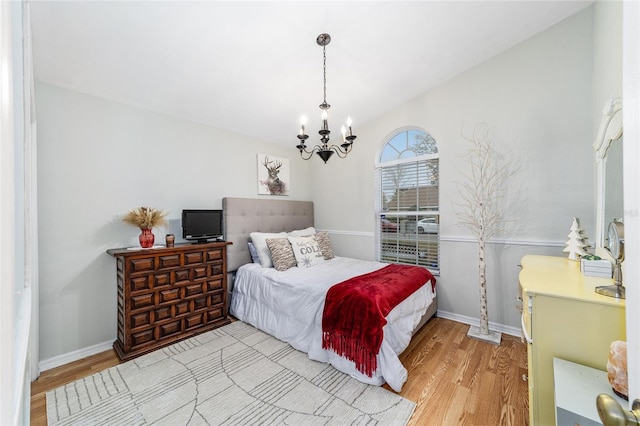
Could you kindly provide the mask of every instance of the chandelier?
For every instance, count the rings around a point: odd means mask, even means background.
[[[330,136],[330,132],[328,124],[328,114],[327,112],[330,107],[326,99],[326,46],[330,43],[331,39],[329,34],[323,33],[318,36],[316,40],[317,44],[323,48],[323,103],[318,106],[321,110],[322,124],[321,128],[318,132],[320,136],[321,143],[308,150],[306,142],[309,136],[305,133],[306,118],[302,117],[300,132],[297,136],[299,143],[296,147],[300,152],[301,156],[304,160],[310,159],[315,153],[326,163],[335,152],[341,158],[345,158],[352,148],[353,143],[356,138],[352,133],[352,123],[350,117],[347,118],[347,128],[342,125],[342,143],[338,145],[333,144],[329,146]]]

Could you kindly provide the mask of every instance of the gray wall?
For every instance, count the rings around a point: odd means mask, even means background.
[[[515,330],[519,325],[515,302],[519,258],[528,253],[561,255],[573,216],[580,217],[589,236],[593,238],[594,218],[594,178],[591,145],[603,101],[620,93],[619,78],[621,63],[605,46],[620,43],[612,33],[622,20],[616,5],[598,4],[392,110],[383,116],[355,128],[358,138],[353,153],[346,159],[332,158],[326,165],[319,161],[301,161],[292,147],[266,144],[262,141],[43,84],[37,84],[40,298],[40,358],[50,366],[107,348],[115,338],[116,311],[115,264],[105,249],[137,244],[137,229],[119,222],[117,217],[133,207],[150,205],[171,211],[169,230],[179,235],[179,216],[182,208],[219,208],[223,196],[256,197],[256,153],[266,153],[291,159],[291,199],[314,200],[317,228],[331,230],[334,248],[338,254],[369,259],[375,258],[374,209],[374,163],[387,136],[399,128],[412,124],[432,132],[439,144],[441,159],[441,275],[439,279],[440,311],[463,320],[478,318],[477,249],[467,230],[458,225],[453,206],[457,199],[455,185],[464,166],[459,157],[466,147],[461,135],[481,120],[496,127],[499,142],[520,156],[522,163],[507,215],[518,224],[496,244],[489,244],[488,286],[490,322]],[[609,66],[593,65],[607,57]],[[166,230],[155,232],[161,240]]]
[[[115,260],[104,252],[109,248],[137,245],[138,229],[120,222],[119,217],[131,208],[148,205],[170,211],[170,231],[181,237],[180,216],[182,208],[220,208],[224,196],[257,197],[257,152],[292,158],[289,147],[276,146],[235,134],[43,84],[37,84],[36,91],[38,126],[39,255],[40,287],[40,356],[42,360],[115,340],[116,322]],[[309,163],[301,161],[290,161],[291,199],[311,200]],[[167,229],[154,229],[157,241],[162,243]]]
[[[600,119],[605,102],[609,99],[622,96],[622,1],[599,1],[593,4],[593,103],[594,125],[593,130],[595,135],[600,124]]]
[[[619,26],[622,16],[614,10],[619,6],[598,5],[598,9],[591,7],[495,57],[419,96],[413,100],[356,129],[358,137],[353,153],[346,159],[314,164],[313,194],[316,205],[316,227],[332,231],[332,239],[340,241],[337,254],[375,258],[374,164],[385,141],[395,130],[407,126],[417,126],[430,132],[437,140],[440,154],[441,272],[439,279],[440,309],[443,315],[464,320],[479,318],[478,273],[478,250],[470,233],[458,224],[454,206],[459,201],[456,185],[465,166],[460,157],[468,146],[461,135],[468,136],[475,123],[484,122],[496,127],[498,141],[506,152],[517,153],[521,161],[520,171],[511,184],[512,191],[504,216],[515,223],[498,243],[490,245],[488,257],[489,320],[512,331],[519,329],[519,313],[515,308],[518,283],[519,260],[525,253],[561,256],[573,217],[579,217],[589,237],[594,238],[594,180],[592,144],[601,109],[594,113],[593,92],[597,90],[599,98],[606,99],[620,94],[621,61],[603,47],[613,42],[613,50],[621,47],[612,34]],[[598,67],[598,80],[594,79],[594,64],[602,55],[610,58],[607,68]]]

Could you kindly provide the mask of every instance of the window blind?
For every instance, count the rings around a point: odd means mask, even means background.
[[[439,162],[437,153],[403,161],[396,161],[390,164],[384,163],[377,167],[377,179],[378,201],[377,216],[379,227],[379,260],[385,262],[404,263],[424,266],[433,271],[439,271]]]

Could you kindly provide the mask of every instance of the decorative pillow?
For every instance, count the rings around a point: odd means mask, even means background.
[[[307,237],[290,237],[287,238],[291,244],[298,267],[305,268],[324,262],[325,260],[317,241],[313,236]]]
[[[289,241],[287,238],[275,238],[277,239],[267,238],[266,242],[271,254],[272,261],[275,269],[279,271],[283,271],[296,266],[296,259],[294,255],[293,250]]]
[[[297,237],[306,236],[310,236],[316,234],[316,231],[314,227],[308,227],[308,228],[297,230],[292,231],[287,234],[289,236]]]
[[[328,232],[322,231],[321,232],[317,232],[314,236],[320,248],[322,253],[325,260],[333,259],[335,256],[331,246],[330,240]]]
[[[257,250],[253,242],[249,241],[248,243],[248,247],[252,260],[253,263],[256,263],[261,264],[258,254]]]
[[[287,238],[287,234],[285,232],[277,233],[270,233],[252,232],[250,234],[251,240],[255,246],[257,250],[258,256],[260,260],[261,265],[268,268],[273,267],[273,265],[269,249],[266,243],[266,238]]]

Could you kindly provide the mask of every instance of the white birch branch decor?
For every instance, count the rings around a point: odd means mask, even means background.
[[[474,128],[471,138],[464,137],[471,145],[461,158],[469,165],[468,172],[462,174],[462,181],[457,184],[460,201],[456,205],[456,213],[460,224],[469,229],[477,241],[479,250],[480,325],[477,329],[472,326],[467,335],[500,344],[501,337],[500,333],[490,333],[488,322],[486,265],[486,255],[485,246],[487,241],[498,234],[507,231],[505,225],[509,222],[504,216],[504,203],[509,182],[517,171],[515,159],[507,156],[497,150],[495,146],[495,128],[479,122]]]

